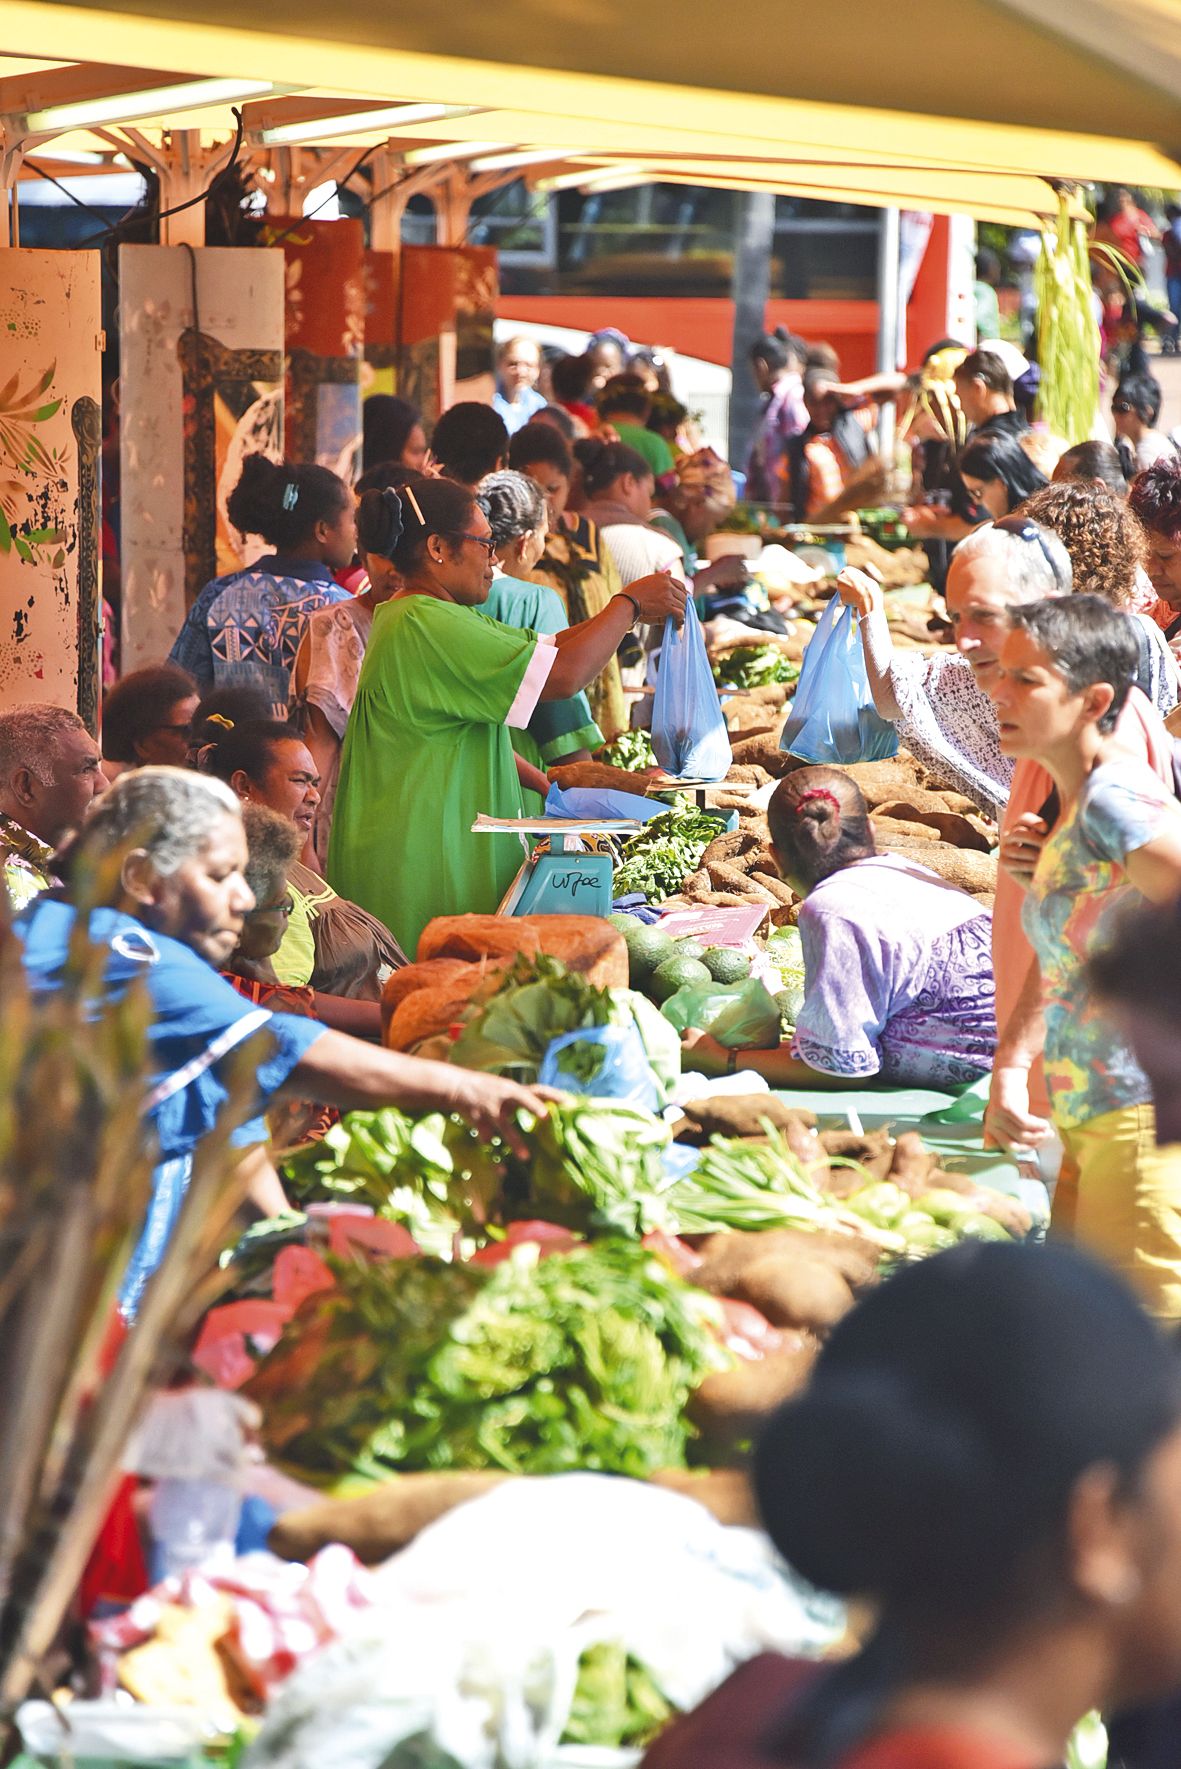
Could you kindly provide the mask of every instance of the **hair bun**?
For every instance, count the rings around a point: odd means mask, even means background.
[[[357,515],[358,542],[361,550],[388,559],[392,556],[405,529],[405,512],[399,491],[388,488],[367,490],[361,497]]]
[[[991,1453],[969,1419],[926,1405],[887,1367],[826,1376],[822,1362],[810,1388],[771,1419],[757,1447],[754,1468],[755,1492],[770,1535],[783,1557],[811,1583],[840,1595],[915,1596],[987,1570],[993,1546],[992,1519],[1003,1512],[1003,1483]]]

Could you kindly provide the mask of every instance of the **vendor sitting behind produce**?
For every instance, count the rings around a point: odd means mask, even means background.
[[[117,1000],[136,982],[145,989],[151,1010],[145,1034],[153,1087],[144,1106],[145,1136],[155,1140],[156,1164],[147,1220],[123,1281],[120,1304],[131,1315],[173,1232],[202,1139],[213,1133],[232,1096],[235,1051],[248,1063],[252,1084],[230,1144],[249,1165],[251,1198],[266,1215],[285,1208],[285,1198],[265,1148],[268,1133],[257,1114],[278,1096],[314,1100],[343,1109],[373,1110],[392,1103],[413,1112],[459,1112],[484,1136],[501,1134],[517,1140],[516,1111],[542,1111],[544,1094],[487,1076],[386,1051],[310,1020],[253,1006],[215,972],[232,955],[256,900],[243,874],[248,859],[240,803],[226,783],[199,774],[165,767],[149,767],[124,774],[95,804],[62,867],[69,881],[64,891],[41,894],[13,923],[30,986],[37,995],[61,988],[80,914],[88,915],[88,940],[105,954],[98,999]]]
[[[702,1033],[687,1033],[685,1063],[707,1074],[753,1068],[776,1087],[862,1086],[875,1078],[890,1084],[954,1089],[971,1084],[989,1071],[996,1042],[990,917],[972,897],[900,854],[877,854],[865,803],[855,783],[837,768],[808,767],[791,774],[775,791],[768,813],[773,848],[782,876],[806,899],[798,916],[805,963],[805,992],[792,1043],[767,1051],[726,1049]]]

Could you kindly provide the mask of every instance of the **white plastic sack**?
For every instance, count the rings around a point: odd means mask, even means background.
[[[764,1649],[819,1654],[844,1629],[841,1606],[793,1581],[760,1531],[723,1527],[696,1501],[642,1483],[598,1475],[574,1474],[510,1482],[444,1516],[376,1573],[377,1604],[351,1638],[328,1648],[289,1679],[274,1699],[245,1769],[365,1769],[443,1763],[449,1758],[466,1769],[543,1769],[564,1759],[557,1746],[568,1717],[582,1652],[597,1641],[619,1641],[647,1667],[672,1704],[684,1710],[700,1701],[740,1662]],[[415,1739],[415,1755],[393,1755],[396,1745]]]

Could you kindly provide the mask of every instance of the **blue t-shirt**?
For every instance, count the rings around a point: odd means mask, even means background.
[[[169,661],[193,674],[203,695],[216,688],[241,687],[260,689],[270,697],[274,716],[285,717],[291,694],[291,675],[309,616],[326,606],[351,600],[349,593],[336,583],[327,567],[272,555],[258,560],[252,567],[211,581],[198,595],[169,654]]]
[[[268,1140],[261,1113],[271,1095],[283,1084],[325,1028],[315,1020],[259,1009],[242,997],[190,948],[170,937],[154,933],[132,917],[114,909],[101,908],[90,913],[91,941],[108,949],[104,1000],[95,1002],[97,1012],[108,1001],[118,1000],[137,977],[145,980],[154,1012],[147,1030],[154,1086],[193,1067],[184,1085],[147,1109],[146,1117],[155,1129],[161,1162],[190,1156],[202,1137],[210,1132],[228,1096],[222,1073],[237,1031],[262,1033],[258,1046],[256,1115],[233,1132],[232,1143],[239,1148]],[[59,985],[78,911],[55,896],[41,895],[14,919],[14,929],[24,945],[24,967],[34,992],[51,990]],[[227,1047],[222,1059],[200,1066],[221,1040]]]

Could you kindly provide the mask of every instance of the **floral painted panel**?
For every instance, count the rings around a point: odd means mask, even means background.
[[[101,343],[99,264],[97,253],[8,249],[0,254],[0,708],[38,699],[81,709],[92,724],[97,710],[101,600],[98,591],[97,489]]]

